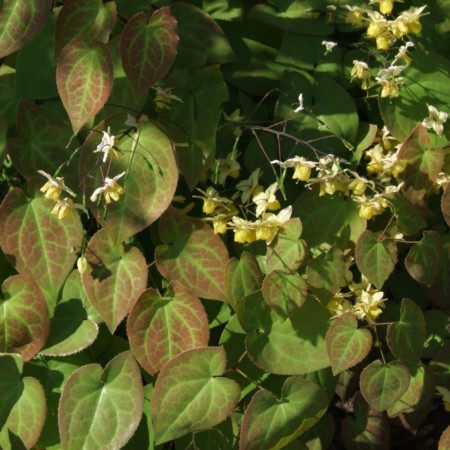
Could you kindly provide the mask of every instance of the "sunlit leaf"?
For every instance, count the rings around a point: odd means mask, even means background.
[[[0,58],[1,58],[17,51],[36,36],[43,26],[50,12],[52,4],[52,0],[4,0],[1,5],[0,16]]]
[[[164,244],[157,247],[155,257],[157,266],[162,275],[170,281],[178,281],[196,295],[203,298],[218,300],[226,300],[224,279],[225,275],[224,266],[224,261],[228,260],[227,250],[219,236],[215,235],[211,227],[204,222],[198,219],[187,217],[171,207],[162,217],[160,221],[160,235]]]
[[[415,280],[428,286],[432,285],[441,268],[445,254],[444,241],[438,233],[434,231],[425,231],[422,238],[419,242],[412,245],[405,259],[405,266],[409,273]]]
[[[175,59],[179,37],[176,30],[176,21],[172,15],[169,8],[160,8],[149,17],[143,12],[137,14],[130,19],[122,32],[120,49],[123,66],[131,85],[136,100],[142,97],[154,83],[158,81],[167,73]]]
[[[263,390],[258,391],[253,397],[245,412],[240,435],[240,450],[270,450],[283,448],[315,424],[326,411],[329,401],[323,390],[313,383],[298,377],[291,377],[286,380],[283,386],[280,400],[269,391]]]
[[[50,329],[47,304],[41,291],[33,279],[25,276],[17,275],[5,280],[2,286],[2,298],[0,298],[0,351],[4,353],[19,353],[24,361],[28,361],[37,354],[44,344]]]
[[[375,411],[384,411],[394,404],[404,393],[407,389],[410,381],[410,376],[407,367],[402,363],[396,360],[385,365],[381,360],[375,360],[363,369],[361,374],[360,381],[361,392],[364,398]]]
[[[133,308],[127,322],[127,334],[130,342],[130,346],[138,361],[146,371],[153,375],[157,373],[166,363],[180,353],[193,348],[208,346],[209,332],[208,320],[201,302],[179,283],[175,281],[170,283],[164,296],[159,295],[158,291],[154,289],[147,289],[141,296]]]
[[[205,347],[189,350],[180,354],[169,362],[162,368],[155,385],[151,407],[151,413],[157,444],[169,441],[193,431],[210,428],[221,422],[230,415],[237,403],[240,392],[239,386],[232,380],[222,377],[226,366],[226,356],[222,347]]]
[[[121,244],[117,244],[104,228],[95,234],[89,241],[85,256],[91,266],[82,275],[83,286],[90,302],[105,322],[112,333],[123,319],[131,310],[137,300],[146,287],[147,281],[147,265],[144,257],[137,247]]]
[[[335,375],[354,366],[363,360],[368,354],[372,346],[372,336],[369,330],[365,329],[358,329],[358,324],[356,319],[351,313],[347,313],[335,318],[326,335],[326,341],[327,351],[330,359],[332,370]]]
[[[438,446],[438,450],[445,450],[449,448],[450,446],[450,426],[448,426],[444,431],[441,436],[439,440]]]
[[[44,424],[46,413],[46,404],[45,395],[41,385],[34,377],[22,377],[23,363],[22,359],[17,355],[12,355],[0,354],[0,448],[5,449],[28,449],[33,447],[37,440]]]
[[[394,240],[390,239],[384,238],[378,233],[367,230],[359,237],[356,246],[356,262],[359,269],[367,278],[372,283],[380,290],[384,283],[392,272],[397,261],[397,246]]]
[[[74,265],[77,255],[70,249],[79,249],[82,239],[82,230],[80,218],[77,213],[62,220],[50,213],[54,205],[40,194],[32,200],[28,199],[21,189],[16,188],[6,196],[0,208],[0,242],[5,255],[10,259],[20,274],[31,276],[40,287],[45,296],[50,312],[53,311],[60,289]]]
[[[421,308],[414,302],[408,299],[403,299],[400,311],[400,320],[388,326],[387,342],[392,353],[406,364],[410,365],[414,365],[418,363],[421,355],[425,337],[425,319]]]
[[[143,410],[143,389],[139,367],[130,352],[123,352],[110,361],[104,369],[98,364],[88,364],[74,371],[64,386],[59,405],[58,420],[63,450],[87,448],[120,448],[128,441],[135,431],[140,421]]]
[[[84,124],[94,117],[97,112],[103,107],[111,92],[113,81],[113,68],[111,56],[106,46],[102,42],[86,43],[81,36],[77,40],[69,42],[59,54],[57,62],[57,85],[59,94],[70,119],[74,133],[78,132]]]

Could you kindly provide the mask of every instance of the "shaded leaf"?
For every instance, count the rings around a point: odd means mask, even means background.
[[[416,365],[420,360],[425,338],[425,319],[421,308],[414,302],[408,299],[403,299],[401,305],[399,321],[389,325],[387,335],[387,342],[390,349],[394,355],[408,365]]]
[[[359,363],[367,356],[371,349],[372,345],[372,336],[370,331],[366,329],[358,329],[358,324],[356,319],[352,313],[345,313],[334,320],[327,333],[326,338],[326,344],[328,355],[330,359],[333,374],[336,375],[343,371],[352,367]]]
[[[142,294],[130,313],[127,323],[127,332],[131,349],[138,361],[147,372],[154,375],[168,362],[180,353],[193,348],[208,346],[209,334],[208,319],[201,302],[179,283],[175,281],[169,284],[166,293],[162,298],[156,289],[148,289]]]
[[[2,298],[0,298],[0,351],[4,353],[16,353],[20,355],[24,361],[28,361],[36,355],[43,346],[50,331],[50,324],[48,314],[48,307],[42,292],[32,278],[20,275],[15,275],[5,280],[2,285]]]
[[[336,427],[333,416],[329,413],[327,413],[321,417],[321,419],[302,435],[296,442],[300,441],[300,442],[304,444],[307,450],[322,450],[330,448],[336,431]]]
[[[366,230],[359,238],[356,245],[356,262],[359,269],[376,288],[381,289],[384,283],[392,272],[397,261],[397,246],[394,240],[382,238],[379,233]]]
[[[58,420],[61,438],[62,449],[89,448],[121,448],[130,438],[138,426],[143,410],[143,397],[144,393],[139,368],[130,351],[118,355],[106,365],[105,370],[98,364],[88,364],[76,370],[65,383],[59,403]]]
[[[76,40],[69,42],[59,54],[57,62],[57,85],[59,94],[70,119],[74,133],[78,132],[84,124],[94,117],[99,110],[103,107],[111,92],[113,81],[113,68],[112,59],[108,49],[103,43],[97,41],[91,44],[86,43],[81,37]]]
[[[38,439],[45,421],[46,411],[46,404],[45,395],[42,387],[38,381],[32,377],[22,377],[23,363],[22,359],[17,355],[10,355],[0,354],[0,448],[5,449],[18,449],[32,448]]]
[[[159,224],[161,240],[165,243],[156,248],[155,258],[158,269],[164,277],[171,281],[178,281],[196,295],[203,298],[218,300],[226,300],[224,278],[224,261],[228,260],[227,250],[219,236],[215,235],[211,227],[202,220],[188,217],[180,213],[174,208],[170,207],[162,217]]]
[[[155,432],[155,442],[159,444],[169,441],[193,431],[211,428],[226,419],[231,413],[238,401],[240,392],[239,386],[232,380],[222,377],[226,366],[226,356],[222,347],[205,347],[186,351],[178,355],[163,367],[156,382],[151,405],[151,414]]]
[[[360,379],[360,384],[361,392],[364,398],[375,411],[384,411],[394,404],[404,393],[407,389],[409,384],[410,378],[409,372],[406,366],[402,363],[396,360],[384,365],[381,360],[375,360],[363,369]]]
[[[449,225],[450,227],[450,182],[447,186],[441,199],[441,207],[444,218],[448,226]]]
[[[77,213],[62,220],[51,214],[52,203],[40,195],[29,201],[21,189],[16,188],[6,196],[0,208],[0,240],[2,248],[5,254],[11,261],[16,270],[21,274],[31,276],[40,287],[45,296],[50,312],[53,311],[60,289],[74,265],[77,255],[67,250],[74,248],[79,248],[82,241],[82,228],[80,219]]]
[[[291,377],[286,380],[282,388],[280,400],[276,398],[270,391],[260,390],[254,395],[245,412],[241,428],[240,441],[240,450],[270,450],[283,448],[314,425],[326,411],[329,401],[322,389],[315,384],[299,377]]]
[[[123,319],[131,310],[133,306],[146,287],[148,274],[146,260],[138,248],[122,244],[117,245],[104,228],[95,234],[89,242],[85,256],[91,266],[82,275],[83,286],[90,302],[100,315],[112,334]]]
[[[393,207],[396,218],[397,219],[396,224],[401,232],[407,235],[413,235],[427,226],[426,220],[422,217],[421,210],[416,206],[407,198],[400,193],[390,196],[390,202]]]
[[[0,58],[15,52],[21,48],[35,37],[44,25],[50,12],[52,4],[52,0],[3,0],[0,12]]]
[[[405,266],[409,273],[415,280],[428,286],[431,286],[440,271],[445,254],[444,241],[438,233],[434,231],[424,231],[422,239],[418,243],[414,243],[411,247],[405,259]]]
[[[165,7],[157,10],[149,17],[143,12],[137,14],[128,21],[121,35],[120,52],[124,69],[131,84],[135,99],[139,100],[148,90],[152,85],[158,81],[167,73],[175,59],[179,39],[176,29],[176,21],[172,15],[169,8]]]
[[[448,299],[450,298],[450,256],[447,252],[444,256],[441,268],[438,274],[433,283],[430,287],[423,286],[423,290],[428,300],[430,300],[433,304],[442,309],[447,310],[449,307]]]

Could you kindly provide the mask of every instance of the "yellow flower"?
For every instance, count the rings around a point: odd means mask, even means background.
[[[345,8],[349,10],[348,11],[345,21],[353,26],[359,27],[363,25],[363,19],[366,12],[367,11],[363,8],[356,6],[345,5]]]
[[[370,38],[375,39],[382,33],[388,29],[389,25],[388,21],[379,13],[374,11],[367,11],[369,18],[369,25],[367,29],[367,36]]]
[[[163,88],[159,86],[153,88],[156,92],[155,98],[153,100],[157,109],[161,110],[163,109],[172,110],[171,106],[172,100],[174,100],[182,103],[181,99],[172,93],[172,88]]]
[[[125,194],[125,189],[120,186],[117,181],[127,172],[123,172],[113,178],[106,177],[104,181],[104,185],[96,189],[91,196],[90,199],[92,202],[96,202],[99,195],[103,194],[105,198],[107,204],[109,204],[113,201],[118,201],[121,195]]]
[[[278,160],[271,161],[271,164],[277,164],[283,168],[294,168],[294,173],[292,179],[303,181],[309,181],[311,176],[312,169],[316,167],[316,163],[307,160],[306,158],[298,156],[294,157],[283,162]]]
[[[389,207],[389,203],[387,199],[381,196],[383,194],[377,194],[370,198],[363,196],[357,197],[353,197],[356,202],[359,203],[359,216],[364,219],[371,220],[374,216],[379,215],[383,213],[385,209]]]
[[[203,199],[203,207],[202,209],[205,214],[212,214],[215,212],[216,208],[220,207],[225,209],[229,209],[227,205],[233,203],[229,198],[220,197],[216,189],[212,187],[208,187],[206,192],[200,189],[196,189],[204,195],[204,197],[194,196],[192,197]]]
[[[263,214],[267,210],[274,211],[280,209],[280,204],[276,198],[275,194],[278,189],[277,183],[274,183],[268,187],[265,191],[253,196],[252,201],[257,205],[256,212],[256,216],[258,217]]]
[[[347,312],[353,312],[352,305],[350,301],[345,298],[349,294],[345,294],[338,292],[332,299],[328,301],[326,307],[333,316],[333,318],[337,317]]]
[[[367,318],[371,321],[375,320],[382,312],[382,308],[384,308],[384,302],[387,300],[383,298],[384,293],[382,291],[378,291],[370,289],[370,284],[368,290],[362,291],[358,301],[353,308],[355,314],[358,319],[362,319]]]
[[[242,191],[241,198],[242,203],[247,203],[251,197],[258,194],[264,190],[259,184],[260,169],[258,168],[253,171],[249,178],[240,182],[235,186],[237,190]]]
[[[423,120],[421,124],[428,129],[432,128],[437,135],[442,135],[444,130],[444,123],[447,121],[448,115],[447,113],[439,111],[437,108],[431,105],[427,105],[429,116]]]
[[[223,186],[227,178],[227,177],[238,178],[240,173],[240,164],[236,160],[237,156],[233,150],[225,158],[221,158],[215,161],[212,167],[212,172],[213,176],[212,178],[213,182],[216,182]]]
[[[276,215],[271,213],[264,214],[262,220],[255,221],[256,240],[264,240],[268,244],[270,244],[276,235],[279,229],[290,219],[292,212],[292,206],[288,206],[282,210]]]
[[[379,8],[381,13],[386,15],[390,15],[393,9],[394,4],[394,0],[370,0],[370,4],[375,3],[379,3]]]
[[[103,136],[101,141],[94,151],[94,153],[100,152],[103,153],[103,164],[107,161],[108,156],[114,157],[118,159],[120,157],[120,153],[115,147],[117,143],[114,135],[110,135],[110,127],[108,127],[107,132],[103,131]]]
[[[63,220],[71,217],[73,213],[73,209],[80,209],[86,212],[85,208],[82,205],[73,203],[73,201],[67,197],[63,199],[59,199],[55,204],[51,212],[53,215],[57,215],[60,220]]]
[[[234,232],[234,241],[240,243],[251,243],[256,241],[256,234],[255,225],[251,222],[245,220],[235,216],[229,224]]]
[[[53,178],[47,173],[42,170],[38,170],[38,173],[46,177],[48,180],[40,189],[41,192],[44,193],[44,197],[53,201],[58,202],[58,201],[63,190],[75,198],[76,194],[67,187],[64,183],[64,177],[57,177]]]
[[[227,229],[227,220],[218,216],[213,218],[213,229],[215,234],[225,234]]]

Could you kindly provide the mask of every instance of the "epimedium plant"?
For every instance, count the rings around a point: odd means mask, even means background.
[[[435,443],[441,450],[449,447],[450,347],[448,332],[450,289],[449,231],[450,215],[448,128],[450,62],[447,57],[450,11],[446,1],[384,0],[195,1],[5,0],[0,8],[0,152],[2,163],[0,225],[2,291],[0,315],[0,448],[10,449],[264,449],[389,448],[398,436],[413,435],[435,421]]]

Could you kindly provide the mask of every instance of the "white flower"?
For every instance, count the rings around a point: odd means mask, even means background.
[[[276,210],[280,208],[280,204],[276,198],[275,194],[278,189],[277,183],[274,183],[268,187],[265,191],[258,194],[253,197],[252,200],[257,206],[256,211],[256,216],[258,217],[262,215],[266,210]]]
[[[135,117],[129,114],[127,114],[127,120],[125,121],[125,125],[126,125],[133,128],[137,128],[138,123]]]
[[[57,177],[53,178],[47,173],[42,170],[38,170],[38,173],[44,176],[48,179],[48,182],[44,184],[44,186],[40,188],[40,191],[44,193],[45,198],[50,199],[56,202],[58,202],[60,196],[63,190],[69,194],[74,197],[77,195],[64,184],[64,177]]]
[[[103,157],[103,163],[107,162],[107,159],[110,154],[118,158],[121,154],[114,148],[115,142],[115,137],[112,135],[110,135],[110,127],[108,127],[107,132],[103,131],[103,136],[101,141],[94,151],[94,153],[100,152],[104,154]]]
[[[308,181],[310,178],[312,169],[316,167],[316,163],[312,161],[308,161],[305,157],[296,156],[293,158],[288,159],[284,162],[277,160],[270,161],[271,164],[277,164],[284,168],[295,168],[295,170],[292,178],[303,181]]]
[[[293,111],[296,113],[297,113],[303,110],[304,109],[303,100],[303,95],[301,92],[298,97],[299,102],[299,106]]]
[[[442,135],[444,129],[443,125],[447,120],[448,114],[444,112],[438,111],[437,108],[431,105],[427,105],[429,114],[429,116],[422,121],[422,125],[427,129],[432,128],[437,135]]]
[[[111,179],[111,178],[106,177],[104,181],[104,185],[96,189],[91,196],[90,199],[92,202],[96,202],[99,195],[102,194],[105,196],[105,199],[108,204],[112,201],[118,201],[120,197],[125,191],[117,182],[126,172],[122,172],[122,173],[118,175]]]
[[[327,53],[332,51],[335,46],[337,46],[337,43],[332,41],[322,41],[322,45],[324,45]]]

